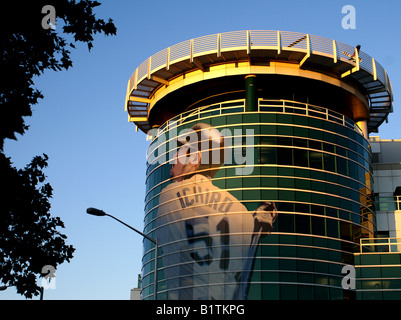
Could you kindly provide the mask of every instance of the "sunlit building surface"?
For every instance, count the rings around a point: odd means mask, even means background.
[[[386,298],[383,288],[395,298],[400,284],[393,279],[401,278],[398,245],[390,242],[397,238],[401,229],[396,223],[390,229],[388,213],[376,216],[375,193],[381,198],[390,197],[397,206],[397,190],[379,192],[373,179],[379,146],[372,150],[368,134],[375,132],[392,111],[392,93],[391,84],[384,68],[368,54],[337,41],[302,33],[258,30],[221,33],[188,40],[160,51],[143,62],[132,75],[127,86],[126,108],[130,119],[149,138],[144,225],[144,233],[158,241],[157,299],[355,299]],[[153,300],[155,292],[155,245],[145,238],[144,243],[141,298]],[[355,267],[357,279],[355,288],[344,288],[343,266]],[[383,259],[373,245],[378,237],[390,241]],[[373,279],[372,270],[377,273],[392,261],[391,277],[386,276],[386,271]],[[394,281],[385,288],[385,283],[390,277]],[[400,187],[400,180],[390,182]],[[371,267],[373,261],[378,260],[376,267]]]
[[[377,300],[386,299],[394,299],[401,300],[401,196],[401,140],[382,140],[377,136],[370,136],[370,142],[373,156],[372,163],[375,184],[374,187],[376,207],[376,216],[377,226],[376,239],[361,239],[361,253],[356,255],[356,259],[355,263],[357,272],[357,299],[373,299]]]

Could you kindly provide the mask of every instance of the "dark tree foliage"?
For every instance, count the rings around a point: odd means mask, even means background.
[[[58,227],[65,228],[59,217],[52,217],[49,212],[51,206],[49,200],[52,196],[52,187],[45,180],[45,176],[41,169],[46,168],[48,158],[45,154],[41,157],[37,156],[23,169],[18,170],[12,166],[10,159],[0,152],[0,168],[1,172],[0,183],[1,193],[0,212],[0,279],[3,284],[17,287],[17,292],[29,298],[40,293],[36,276],[41,274],[42,268],[47,265],[56,266],[65,261],[69,262],[75,249],[65,243],[66,236],[58,231]]]
[[[32,115],[31,107],[44,97],[39,90],[34,87],[34,77],[40,75],[47,69],[59,70],[66,69],[72,66],[69,49],[75,48],[74,42],[86,42],[90,51],[92,47],[93,36],[98,33],[103,33],[107,35],[116,35],[116,28],[110,18],[106,23],[103,19],[97,19],[93,11],[100,3],[92,1],[56,0],[44,1],[38,0],[30,1],[2,1],[0,5],[0,102],[1,106],[0,127],[0,149],[3,150],[4,138],[16,139],[15,133],[23,134],[27,130],[23,117]],[[46,5],[51,5],[55,8],[56,18],[56,29],[44,29],[41,24],[47,13],[42,13],[42,8]],[[64,37],[73,37],[75,41],[69,42]]]
[[[52,217],[50,213],[50,200],[52,196],[52,188],[49,183],[45,183],[45,176],[42,170],[47,166],[47,155],[37,156],[23,169],[14,168],[11,161],[3,152],[5,138],[16,139],[15,133],[24,134],[28,128],[23,118],[32,115],[32,107],[44,96],[34,86],[35,77],[40,76],[45,70],[50,69],[57,71],[67,69],[72,66],[70,51],[79,42],[86,43],[90,51],[95,34],[116,35],[116,28],[110,18],[107,22],[94,16],[94,8],[100,5],[97,1],[53,0],[32,0],[30,1],[2,1],[0,5],[0,182],[0,254],[0,285],[15,286],[18,293],[28,298],[41,293],[36,278],[41,275],[42,268],[47,265],[55,267],[71,259],[75,249],[65,242],[66,236],[57,230],[65,226],[59,217]],[[42,21],[48,12],[41,13],[45,5],[53,5],[56,15],[56,29],[47,29],[42,27]],[[71,94],[66,88],[66,95]]]

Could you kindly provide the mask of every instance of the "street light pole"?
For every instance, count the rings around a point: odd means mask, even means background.
[[[87,208],[86,212],[89,214],[97,216],[108,216],[114,219],[129,228],[155,244],[155,261],[154,282],[154,300],[157,300],[157,293],[158,271],[158,239],[154,239],[150,237],[129,225],[115,217],[109,214],[108,214],[102,210],[90,207],[91,208]]]
[[[44,292],[44,287],[42,287],[44,286],[40,287],[40,300],[43,300]]]

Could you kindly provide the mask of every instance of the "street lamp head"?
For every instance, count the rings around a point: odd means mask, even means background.
[[[107,214],[102,210],[98,209],[90,207],[91,208],[87,208],[86,212],[89,214],[97,216],[104,216]]]
[[[157,238],[156,240],[143,233],[134,228],[133,227],[118,219],[112,215],[106,213],[102,210],[91,207],[87,208],[86,212],[89,214],[97,216],[104,216],[106,215],[114,219],[129,228],[155,244],[155,266],[154,281],[156,290],[154,290],[154,299],[157,300],[157,287],[158,279],[157,281],[158,257],[158,247],[159,247]]]

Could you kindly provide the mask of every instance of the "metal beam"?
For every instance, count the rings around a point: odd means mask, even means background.
[[[134,85],[133,89],[136,90],[137,90],[138,80],[138,67],[135,71],[134,80]]]
[[[300,61],[299,65],[300,69],[304,63],[310,56],[311,55],[306,54],[302,60]]]
[[[305,36],[304,36],[295,41],[289,45],[288,46],[288,47],[292,47],[302,41],[306,39],[307,39],[308,35],[307,35]]]
[[[198,68],[204,72],[204,68],[202,64],[195,58],[194,57],[192,63]]]
[[[151,99],[138,97],[136,96],[130,96],[129,99],[129,101],[132,101],[146,103],[150,103],[151,101]]]
[[[191,39],[190,42],[190,61],[192,64],[193,60],[193,41],[195,40]]]
[[[167,48],[166,64],[166,70],[169,70],[170,66],[170,47]]]
[[[221,57],[221,35],[220,32],[217,36],[217,57]]]
[[[150,80],[152,80],[165,85],[168,86],[169,84],[170,83],[166,80],[156,76],[152,75],[151,74]]]
[[[247,54],[250,55],[251,53],[251,45],[250,32],[251,31],[247,30]]]
[[[148,118],[146,117],[134,117],[129,115],[129,122],[147,122],[148,120]]]
[[[355,48],[355,56],[356,68],[357,70],[355,71],[359,71],[360,70],[360,66],[359,64],[360,62],[359,57],[359,53],[357,48]]]
[[[342,74],[341,73],[341,78],[343,78],[355,72],[359,71],[359,68],[355,67],[347,71]]]
[[[337,63],[338,59],[337,54],[337,50],[336,41],[334,40],[332,41],[333,45],[333,62],[336,63]]]
[[[151,73],[151,58],[153,57],[149,57],[148,60],[148,66],[147,75],[147,79],[150,79]]]
[[[277,55],[281,54],[281,36],[280,31],[277,31]]]
[[[381,85],[382,86],[377,86],[370,90],[367,90],[367,94],[369,95],[377,93],[385,92],[385,88]],[[373,96],[372,98],[374,98]]]
[[[300,69],[301,68],[305,61],[310,57],[311,53],[310,37],[308,33],[306,36],[307,44],[307,53],[301,61],[299,65]],[[301,41],[304,39],[302,38],[300,39],[298,40]]]

